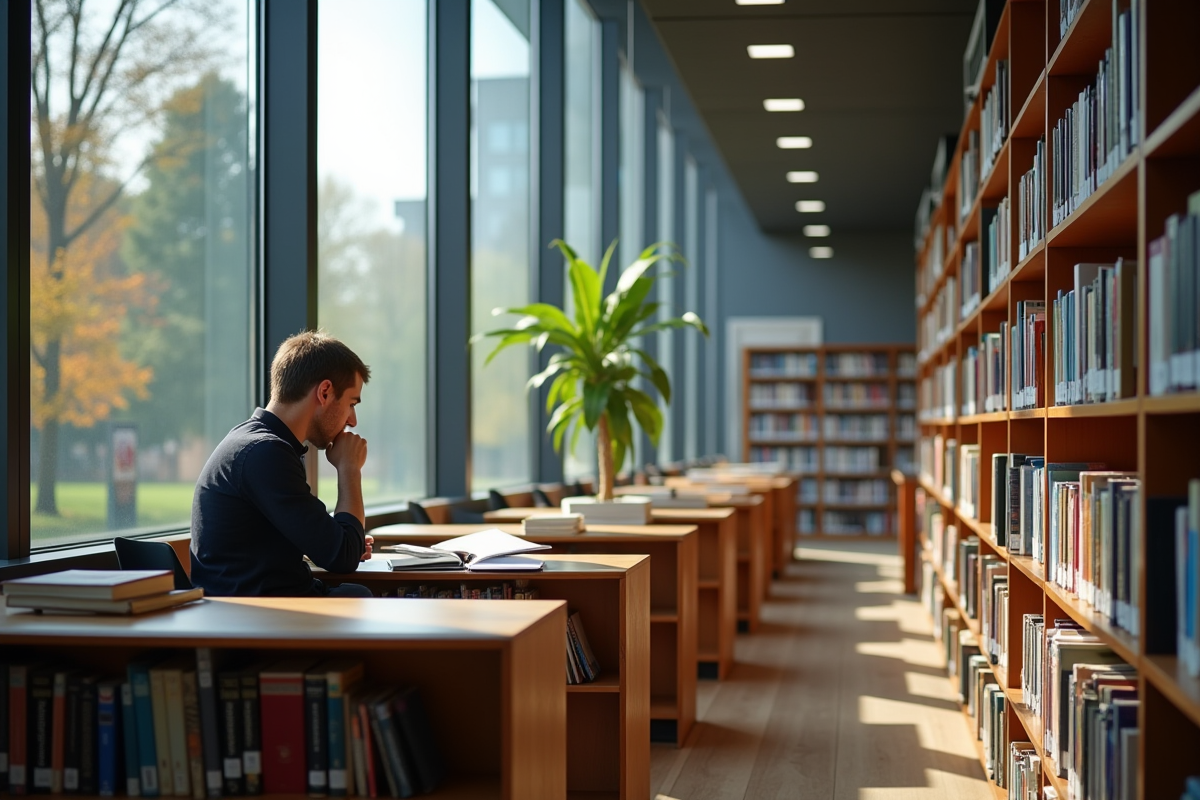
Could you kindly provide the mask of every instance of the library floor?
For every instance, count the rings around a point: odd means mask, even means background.
[[[931,633],[931,624],[918,599],[904,596],[894,543],[830,543],[801,549],[800,558],[774,586],[771,600],[764,605],[759,633],[739,635],[733,675],[725,682],[700,681],[697,725],[683,749],[655,744],[652,753],[652,795],[658,800],[878,800],[969,800],[991,798],[967,724],[952,692]]]

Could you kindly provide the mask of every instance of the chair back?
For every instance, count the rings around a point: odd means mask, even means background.
[[[534,506],[540,508],[554,507],[549,498],[543,490],[535,487],[531,491]]]
[[[174,575],[175,589],[190,589],[194,587],[170,543],[117,537],[113,541],[120,570],[172,570]]]
[[[494,489],[488,490],[488,510],[493,511],[505,509],[510,507],[508,502],[500,492]]]
[[[571,496],[584,496],[587,494],[581,481],[577,480],[570,487]]]
[[[433,525],[432,519],[422,505],[415,501],[408,501],[408,508],[411,518],[412,524],[427,525]]]

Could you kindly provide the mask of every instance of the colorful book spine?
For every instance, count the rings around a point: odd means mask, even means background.
[[[32,772],[32,792],[37,793],[52,793],[52,758],[54,675],[53,669],[43,668],[32,671],[29,678],[29,766]]]
[[[129,682],[132,690],[137,736],[136,736],[141,797],[160,797],[159,763],[157,753],[156,729],[149,669],[146,664],[130,664],[128,670]]]
[[[263,793],[263,745],[261,725],[262,716],[260,705],[259,670],[256,666],[242,672],[240,689],[242,730],[241,734],[243,750],[242,757],[243,765],[244,789],[245,795],[258,795]]]
[[[327,702],[327,676],[324,668],[304,674],[305,735],[307,748],[306,763],[307,789],[309,797],[324,797],[328,794],[329,758],[329,718]]]
[[[351,709],[347,699],[348,694],[361,682],[364,670],[361,662],[350,664],[330,664],[326,673],[326,688],[328,727],[328,755],[329,795],[337,797],[343,797],[353,793],[355,786],[350,728]]]
[[[197,649],[197,669],[196,674],[202,737],[204,795],[210,798],[221,798],[223,781],[222,762],[222,750],[220,742],[221,719],[218,713],[218,704],[214,656],[211,648],[203,647]]]
[[[121,718],[121,683],[107,681],[97,684],[97,793],[103,797],[112,797],[116,795],[119,783],[120,732],[123,727],[132,727],[132,720],[127,721]]]
[[[97,677],[85,674],[79,681],[78,708],[78,781],[79,793],[85,795],[95,795],[99,792],[98,781],[98,716]]]
[[[243,760],[241,676],[238,672],[226,671],[218,674],[218,691],[220,725],[219,730],[221,777],[221,794],[235,796],[244,794]]]
[[[141,766],[139,744],[140,728],[131,681],[125,681],[120,686],[120,697],[121,709],[120,713],[124,770],[126,794],[131,798],[142,796]]]
[[[308,664],[285,662],[271,666],[259,675],[262,747],[263,787],[266,794],[303,794],[307,792],[305,726],[304,678]]]
[[[197,672],[189,669],[182,672],[183,711],[190,795],[193,800],[204,800],[206,795],[205,780],[203,736]]]

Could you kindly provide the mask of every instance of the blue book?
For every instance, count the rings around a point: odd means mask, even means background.
[[[118,761],[120,748],[117,738],[119,734],[118,717],[121,702],[121,683],[111,681],[104,681],[97,685],[97,786],[99,795],[105,797],[115,796],[117,790],[118,774]]]
[[[140,769],[137,725],[136,727],[132,688],[130,683],[126,682],[120,685],[121,721],[124,769],[126,782],[126,794],[130,797],[139,797],[141,793],[140,782]]]
[[[353,783],[352,776],[353,768],[350,743],[351,739],[348,728],[351,711],[346,702],[347,695],[353,691],[363,678],[364,667],[361,661],[332,662],[322,666],[326,673],[326,689],[328,725],[328,749],[329,795],[335,797],[347,796]],[[364,786],[357,793],[366,794]]]
[[[137,730],[138,773],[140,781],[141,797],[160,797],[158,765],[149,673],[149,665],[142,663],[131,663],[128,668],[129,681],[133,697],[133,717]]]

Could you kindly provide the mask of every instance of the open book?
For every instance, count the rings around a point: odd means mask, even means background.
[[[548,545],[538,544],[496,529],[489,529],[439,542],[430,547],[408,544],[387,545],[382,549],[399,554],[386,560],[392,571],[427,570],[458,570],[506,572],[511,571],[534,571],[542,569],[543,561],[520,554],[551,549]]]

